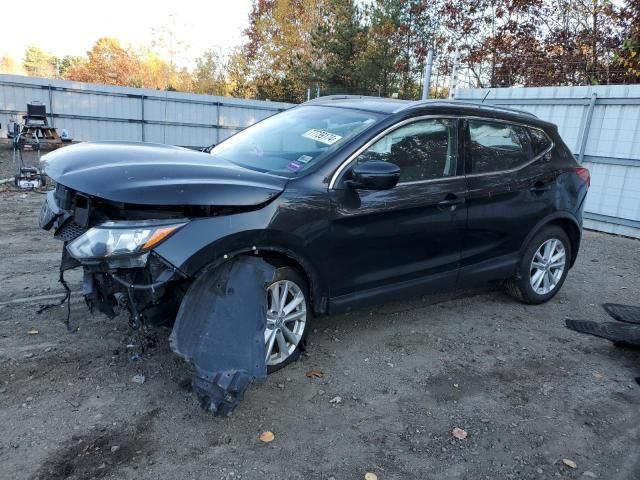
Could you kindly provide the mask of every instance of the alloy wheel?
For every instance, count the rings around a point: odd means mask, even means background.
[[[288,280],[281,280],[273,283],[267,289],[267,310],[265,334],[265,350],[266,354],[265,361],[268,366],[273,366],[282,363],[294,352],[302,338],[307,320],[307,308],[303,290],[295,282]]]
[[[546,295],[556,288],[562,277],[565,269],[566,259],[566,251],[563,242],[555,238],[551,238],[542,243],[535,253],[530,266],[530,284],[534,292],[539,295]]]

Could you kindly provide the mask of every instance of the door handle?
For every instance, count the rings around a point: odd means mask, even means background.
[[[551,191],[552,188],[550,184],[548,184],[541,182],[536,182],[529,190],[532,192],[537,193],[541,193],[549,191]]]
[[[454,194],[448,194],[443,200],[438,203],[438,207],[442,209],[446,209],[455,210],[459,204],[464,203],[464,198],[458,196]]]

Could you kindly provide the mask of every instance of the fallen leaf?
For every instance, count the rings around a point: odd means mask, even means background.
[[[325,373],[319,370],[309,370],[311,371],[307,371],[305,375],[309,378],[323,378]]]
[[[27,334],[30,335],[35,335],[39,333],[39,331],[35,329],[32,329],[28,330]]]
[[[463,440],[467,438],[468,434],[465,430],[457,427],[453,429],[452,434],[454,437],[460,440]]]
[[[577,469],[577,465],[573,460],[564,458],[566,459],[562,459],[563,463],[567,466],[573,469]]]
[[[260,441],[267,443],[271,442],[273,441],[275,437],[272,431],[265,431],[261,433],[259,437]]]
[[[364,477],[365,479],[366,480],[378,480],[378,479],[377,475],[371,472],[367,472]]]
[[[601,373],[596,371],[594,373],[593,371],[593,376],[598,379],[601,379],[605,376]]]

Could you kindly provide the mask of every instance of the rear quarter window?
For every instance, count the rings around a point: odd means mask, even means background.
[[[539,129],[534,128],[530,128],[529,131],[533,153],[534,157],[540,155],[550,148],[552,145],[552,141],[545,132]]]

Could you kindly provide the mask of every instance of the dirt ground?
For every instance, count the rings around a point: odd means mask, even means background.
[[[126,346],[130,340],[126,319],[90,315],[78,295],[72,297],[71,324],[77,333],[68,333],[62,323],[66,310],[59,308],[36,314],[38,304],[60,298],[57,270],[61,244],[35,226],[43,194],[6,191],[0,195],[0,479],[298,479],[339,480],[362,479],[367,471],[381,479],[640,479],[640,386],[632,380],[640,374],[640,353],[566,330],[564,318],[607,320],[600,302],[638,303],[640,288],[640,241],[586,232],[582,251],[561,292],[548,305],[524,307],[496,290],[470,296],[417,299],[315,320],[306,357],[249,390],[245,400],[229,418],[216,418],[200,410],[189,387],[190,369],[167,348],[167,331],[160,331],[158,345],[140,360],[132,360]],[[272,443],[261,443],[258,435],[267,429],[276,435]],[[74,271],[69,277],[73,291],[79,291],[80,277]],[[469,433],[463,441],[451,436],[455,426]],[[322,370],[324,378],[306,378],[305,371]],[[145,376],[144,384],[131,381],[137,373]],[[567,467],[562,459],[572,460],[578,468]]]

